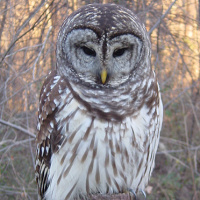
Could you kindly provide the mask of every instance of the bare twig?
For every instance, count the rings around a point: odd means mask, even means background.
[[[174,4],[175,4],[176,0],[172,2],[169,7],[166,11],[158,20],[150,30],[148,33],[149,37],[151,35],[155,28],[156,29],[162,21],[170,11]]]
[[[178,164],[179,163],[186,168],[190,169],[189,168],[189,166],[187,165],[182,161],[174,156],[173,156],[167,152],[166,148],[164,144],[160,142],[159,145],[159,149],[160,147],[163,151],[164,153],[165,151],[165,155],[171,160],[175,160]]]
[[[165,154],[168,153],[166,154],[175,153],[185,152],[189,150],[187,149],[180,149],[176,150],[171,150],[159,151],[155,154],[159,155],[161,154]],[[190,151],[198,151],[196,150],[200,149],[200,145],[198,146],[197,146],[189,148]]]
[[[192,108],[193,114],[195,118],[196,122],[199,132],[200,132],[200,123],[198,118],[197,115],[195,108],[193,104],[190,96],[188,94],[187,96],[188,98],[191,106]]]
[[[178,99],[189,90],[193,87],[194,87],[200,82],[196,81],[198,82],[194,82],[194,84],[193,84],[189,87],[186,88],[182,91],[175,97],[172,99],[167,103],[163,106],[165,110],[171,103],[172,103],[176,100]]]
[[[28,84],[21,88],[13,94],[1,102],[0,101],[0,106],[7,102],[10,98],[11,99],[16,95],[28,87],[32,85],[32,84],[42,80],[43,79],[45,79],[43,78],[47,76],[45,75],[46,76],[42,76],[38,79],[33,81],[34,82],[29,82]]]
[[[193,183],[193,200],[197,200],[198,199],[197,195],[196,182],[194,176],[194,168],[192,162],[192,157],[191,152],[188,148],[188,159],[190,167],[191,175]],[[182,100],[181,101],[182,108],[184,115],[184,121],[185,133],[186,141],[189,149],[190,144],[189,143],[188,131],[187,122],[187,118],[188,116],[185,111],[185,106]]]
[[[3,18],[0,25],[1,28],[0,28],[0,42],[2,38],[2,34],[4,29],[4,26],[6,25],[5,21],[6,21],[6,12],[7,12],[8,1],[6,1],[4,10],[5,10],[5,13],[3,14]],[[2,44],[0,43],[0,44]],[[1,46],[1,45],[0,46]]]
[[[48,7],[47,7],[37,20],[35,22],[32,26],[31,28],[30,28],[24,33],[15,39],[11,44],[8,49],[3,56],[0,62],[0,66],[4,60],[6,56],[10,51],[17,41],[19,40],[28,33],[36,27],[39,23],[39,22],[44,14],[45,16],[46,14],[46,12],[48,9],[50,7]],[[42,6],[45,2],[46,1],[42,1],[40,5],[38,7]],[[49,6],[53,3],[54,0],[50,3],[50,4]]]
[[[28,106],[28,102],[27,91],[27,89],[25,93],[26,95],[25,101],[26,111],[26,127],[29,128],[30,127],[29,124],[28,111],[29,111]],[[33,166],[34,168],[35,164],[35,160],[32,147],[31,140],[29,142],[29,146],[32,160]],[[32,139],[30,135],[29,138],[31,138]]]
[[[13,128],[22,132],[30,136],[35,138],[35,134],[21,127],[11,123],[3,120],[1,119],[0,118],[0,123]]]
[[[25,143],[31,142],[35,140],[35,138],[28,138],[30,139],[20,140],[19,141],[14,139],[12,140],[4,140],[0,142],[0,146],[4,145],[5,147],[0,149],[0,152],[8,151],[15,146],[24,144]]]
[[[35,67],[39,60],[41,56],[45,46],[49,37],[50,33],[52,29],[52,26],[50,26],[47,34],[45,40],[39,53],[33,65],[33,75],[32,76],[34,81],[35,79]]]

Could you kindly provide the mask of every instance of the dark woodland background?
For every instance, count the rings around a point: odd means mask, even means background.
[[[51,0],[0,0],[0,199],[6,200],[37,199],[37,190],[34,177],[35,137],[36,131],[37,113],[39,94],[44,78],[50,70],[55,68],[56,59],[55,53],[57,33],[65,17],[78,8],[86,4],[95,2],[100,3],[106,3],[111,2],[122,5],[134,11],[145,24],[151,38],[152,46],[152,66],[156,72],[160,84],[164,106],[164,120],[159,147],[156,159],[156,166],[146,191],[149,200],[195,200],[200,199],[200,0],[137,0],[109,1]]]

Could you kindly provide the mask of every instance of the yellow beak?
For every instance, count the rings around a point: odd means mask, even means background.
[[[103,84],[106,82],[107,77],[107,73],[106,69],[103,69],[101,72],[101,80]]]

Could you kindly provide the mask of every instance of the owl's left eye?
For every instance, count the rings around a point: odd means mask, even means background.
[[[113,53],[113,57],[116,58],[114,57],[119,57],[123,55],[125,52],[126,50],[127,52],[128,48],[119,48],[121,49],[116,49]]]
[[[92,49],[85,46],[82,46],[81,48],[86,55],[94,57],[96,56],[96,54],[95,50]]]

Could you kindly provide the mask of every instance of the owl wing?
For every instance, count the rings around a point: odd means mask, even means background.
[[[36,180],[38,187],[38,192],[42,198],[43,198],[49,184],[48,181],[49,170],[51,163],[51,157],[53,153],[57,151],[62,141],[62,136],[58,128],[55,117],[58,110],[60,99],[63,93],[66,86],[62,78],[56,74],[56,71],[52,71],[47,77],[42,87],[40,95],[39,107],[38,114],[38,133],[36,139],[37,148],[36,155],[35,174]]]

